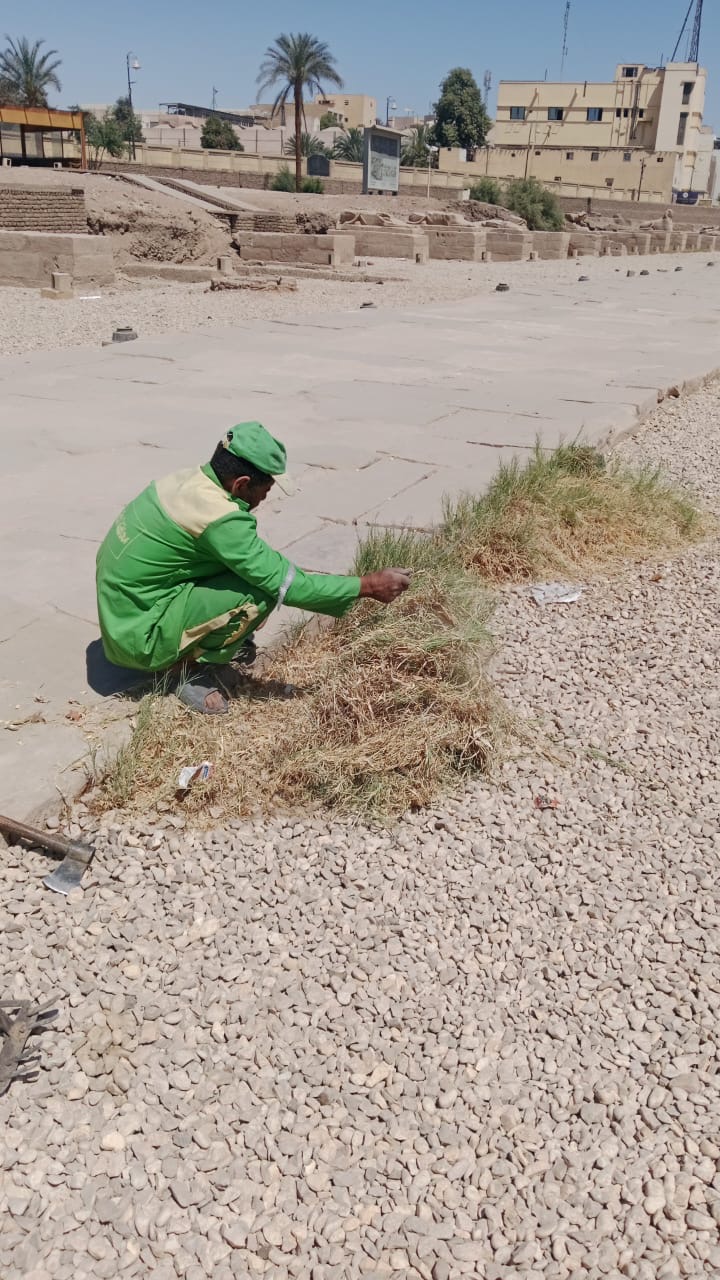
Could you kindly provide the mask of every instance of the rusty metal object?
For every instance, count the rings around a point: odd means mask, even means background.
[[[83,874],[92,861],[95,852],[92,847],[62,836],[40,831],[16,820],[0,815],[0,834],[13,841],[21,841],[43,849],[48,852],[63,859],[59,867],[44,878],[43,883],[54,891],[66,894],[81,884]]]
[[[32,1034],[43,1030],[57,1015],[57,1009],[52,1009],[52,999],[42,1005],[33,1007],[29,1001],[0,1001],[0,1033],[3,1037],[0,1049],[0,1096],[7,1092],[14,1079],[31,1082],[36,1079],[39,1073],[35,1065],[38,1059],[33,1046],[27,1047],[27,1041]],[[16,1016],[12,1019],[4,1010],[16,1010]]]

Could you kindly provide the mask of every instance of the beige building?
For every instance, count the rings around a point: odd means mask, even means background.
[[[371,127],[376,124],[377,110],[377,103],[375,99],[367,95],[361,94],[347,94],[341,92],[318,94],[315,99],[314,104],[307,104],[306,113],[310,106],[319,109],[320,116],[331,111],[337,118],[337,122],[341,127],[348,128],[356,127],[363,128]]]
[[[465,151],[442,149],[439,154],[439,169],[449,174],[463,174],[465,187],[469,187],[481,177],[488,176],[502,182],[533,176],[561,196],[642,201],[669,204],[672,198],[672,184],[675,156],[671,153],[650,153],[640,148],[629,149],[590,147],[527,146],[519,143],[511,146],[490,146],[478,150],[474,162],[465,162]]]
[[[612,82],[500,81],[496,121],[490,136],[491,148],[521,150],[529,172],[542,179],[597,187],[622,185],[627,190],[638,189],[635,171],[644,161],[634,154],[638,148],[645,156],[644,175],[655,165],[665,165],[662,182],[651,179],[651,186],[665,190],[708,192],[713,141],[712,131],[702,126],[707,72],[696,63],[669,63],[663,68],[650,68],[638,63],[620,63]],[[613,153],[623,155],[609,167]],[[542,155],[546,150],[553,153],[546,162]],[[672,169],[669,181],[665,169]]]

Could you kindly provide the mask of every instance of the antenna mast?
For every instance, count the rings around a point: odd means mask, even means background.
[[[492,74],[489,69],[485,71],[483,78],[484,98],[484,104],[487,109],[492,83]]]
[[[688,61],[697,63],[699,60],[699,51],[702,21],[703,0],[697,0],[695,14],[693,29],[688,54]]]
[[[561,79],[563,74],[568,50],[568,29],[571,4],[571,0],[566,0],[566,4],[564,13],[563,32],[563,39],[560,72]]]

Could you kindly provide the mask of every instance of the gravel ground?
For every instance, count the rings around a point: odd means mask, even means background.
[[[4,992],[58,1000],[58,1027],[39,1038],[42,1069],[36,1083],[16,1083],[1,1101],[0,1270],[3,1280],[263,1277],[530,1280],[658,1280],[720,1275],[718,880],[720,718],[717,544],[694,547],[675,562],[631,567],[613,580],[592,581],[577,604],[539,610],[520,589],[504,594],[497,619],[505,643],[496,676],[510,704],[538,722],[549,749],[510,761],[494,785],[477,785],[430,813],[411,815],[393,834],[321,821],[268,821],[193,835],[171,814],[150,814],[141,828],[110,821],[84,892],[62,901],[38,886],[47,862],[34,854],[5,854]],[[622,454],[660,460],[720,506],[720,390],[717,386],[662,406]]]
[[[589,275],[591,280],[626,272],[629,259],[608,258],[573,261],[491,264],[434,261],[421,265],[394,259],[372,259],[367,272],[384,279],[384,285],[299,279],[297,293],[208,292],[205,284],[141,282],[104,290],[102,297],[61,301],[42,299],[37,291],[11,288],[0,289],[0,355],[18,355],[33,350],[81,346],[95,347],[110,339],[116,326],[131,325],[143,338],[168,333],[225,328],[254,319],[291,319],[299,315],[357,310],[363,302],[372,302],[378,307],[399,308],[455,301],[493,290],[500,281],[509,282],[513,288],[536,289],[576,283],[580,275]],[[706,269],[707,255],[665,255],[632,259],[632,270],[669,271],[680,265],[687,272]]]

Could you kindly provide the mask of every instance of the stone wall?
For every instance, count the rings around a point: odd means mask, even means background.
[[[353,241],[354,245],[354,254],[364,257],[390,257],[405,258],[418,262],[426,262],[429,255],[428,238],[423,231],[393,227],[377,227],[357,225],[340,228],[337,234]]]
[[[53,271],[69,274],[73,285],[82,287],[107,285],[114,282],[115,274],[111,240],[102,236],[78,235],[64,235],[49,233],[0,230],[0,285],[43,288],[51,285]]]
[[[685,228],[709,226],[717,226],[720,230],[720,206],[699,205],[693,206],[658,204],[646,204],[628,201],[606,200],[592,198],[591,204],[592,212],[599,215],[609,215],[618,214],[634,222],[643,222],[657,220],[670,208],[674,223]],[[560,197],[560,204],[566,213],[584,212],[587,208],[587,200],[583,198]]]
[[[39,187],[27,188],[0,185],[0,229],[15,231],[53,232],[67,234],[87,234],[87,216],[84,191],[80,189],[46,188]]]
[[[350,236],[339,234],[316,235],[261,233],[241,231],[234,236],[233,242],[241,258],[246,261],[273,262],[284,262],[325,266],[338,266],[352,263],[354,258],[354,242]]]

